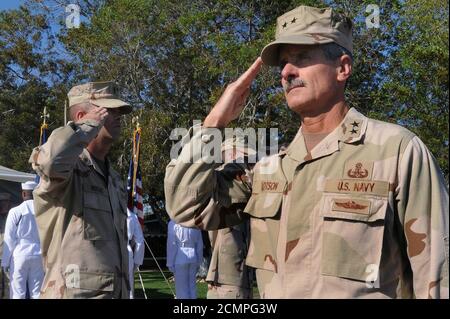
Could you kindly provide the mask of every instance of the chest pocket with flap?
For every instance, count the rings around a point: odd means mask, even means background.
[[[246,263],[248,265],[255,268],[268,270],[273,272],[277,272],[276,249],[278,239],[280,210],[283,198],[283,193],[286,189],[287,182],[283,180],[254,180],[253,185],[253,193],[244,211],[252,217],[250,220],[251,230],[251,238]]]
[[[113,238],[114,230],[114,225],[109,198],[103,191],[87,191],[85,190],[83,194],[83,207],[84,229],[84,239],[89,240],[110,240]]]
[[[323,275],[352,279],[369,282],[369,278],[377,278],[381,257],[385,226],[385,219],[388,208],[388,197],[374,196],[354,196],[347,194],[323,193],[320,215],[323,220],[321,271]]]
[[[253,217],[260,218],[267,218],[274,217],[278,212],[280,208],[282,201],[283,193],[286,189],[287,182],[283,180],[255,180],[253,183],[253,190],[252,195],[249,200],[244,211]]]

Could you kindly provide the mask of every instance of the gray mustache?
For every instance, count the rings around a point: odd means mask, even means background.
[[[291,88],[299,86],[306,86],[306,82],[299,78],[294,78],[292,79],[288,79],[288,81],[287,82],[283,84],[283,88],[285,93],[291,89]]]

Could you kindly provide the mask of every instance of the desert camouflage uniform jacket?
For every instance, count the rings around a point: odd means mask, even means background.
[[[247,243],[249,235],[248,226],[248,220],[240,224],[214,231],[212,244],[213,248],[210,265],[206,281],[213,284],[228,285],[249,289],[251,288],[251,279],[252,274],[249,268],[245,264],[245,258],[248,250]]]
[[[108,165],[108,174],[106,178],[85,147],[98,134],[100,127],[97,121],[87,120],[78,124],[71,122],[67,125],[54,131],[43,146],[35,148],[30,158],[33,167],[40,176],[40,183],[34,191],[34,203],[46,273],[41,291],[41,298],[129,298],[127,236],[126,189],[119,175]]]
[[[188,164],[189,145],[195,142],[208,143],[208,139],[197,134],[183,149],[178,159],[170,162],[166,170],[165,185],[166,205],[171,218],[187,226],[196,226],[206,230],[236,223],[240,215],[229,213],[229,207],[235,203],[248,202],[244,211],[251,216],[251,241],[246,263],[255,268],[261,298],[448,298],[448,189],[436,162],[421,140],[411,132],[399,126],[369,119],[352,108],[338,127],[318,144],[311,152],[307,152],[301,130],[286,150],[257,163],[254,168],[252,188],[241,180],[232,180],[215,170],[216,164],[198,163]],[[206,206],[219,203],[224,208],[214,214],[204,214]],[[203,129],[207,137],[211,129]]]

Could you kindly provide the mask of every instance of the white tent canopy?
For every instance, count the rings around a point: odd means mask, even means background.
[[[0,180],[4,180],[8,181],[17,182],[23,183],[29,181],[34,181],[36,177],[36,175],[22,172],[11,169],[8,168],[0,165]]]

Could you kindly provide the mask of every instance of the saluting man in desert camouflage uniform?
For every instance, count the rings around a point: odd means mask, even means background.
[[[253,278],[254,276],[253,269],[245,264],[245,259],[247,255],[250,234],[248,217],[242,223],[232,226],[209,232],[210,241],[213,248],[211,260],[206,280],[208,283],[207,299],[250,299],[253,297],[252,292]],[[256,147],[245,143],[245,137],[237,138],[229,138],[222,143],[222,155],[224,163],[218,170],[223,174],[227,175],[231,178],[250,181],[251,168],[255,165],[249,162],[249,153],[252,155],[256,154]],[[208,209],[216,209],[220,211],[220,204],[215,206],[209,206]],[[245,208],[245,204],[235,206],[236,210]]]
[[[121,115],[131,112],[131,106],[119,99],[117,85],[112,82],[91,82],[73,87],[68,93],[71,121],[65,126],[54,130],[46,143],[34,149],[29,160],[40,177],[40,183],[34,191],[34,203],[36,220],[38,225],[45,270],[45,275],[40,298],[130,298],[130,287],[128,271],[127,198],[126,188],[120,176],[111,166],[107,156],[112,144],[120,135],[121,126],[120,119]]]
[[[250,214],[251,240],[246,264],[255,268],[259,291],[262,298],[448,298],[448,189],[435,159],[417,136],[400,126],[370,119],[347,105],[344,96],[345,85],[352,72],[352,21],[329,8],[323,9],[301,6],[277,18],[276,41],[266,46],[257,60],[240,78],[229,86],[204,121],[202,126],[184,147],[179,157],[171,161],[167,167],[165,181],[166,205],[171,218],[186,226],[196,226],[202,229],[220,228],[241,222],[243,215],[230,213],[230,206],[246,202],[245,213]],[[287,149],[258,162],[254,167],[252,184],[234,179],[230,180],[218,171],[206,153],[200,162],[191,161],[199,156],[190,150],[194,142],[208,146],[216,129],[225,127],[240,114],[252,81],[258,73],[262,64],[280,67],[287,105],[300,116],[301,124],[298,133]],[[212,214],[203,208],[219,204],[222,209]]]

